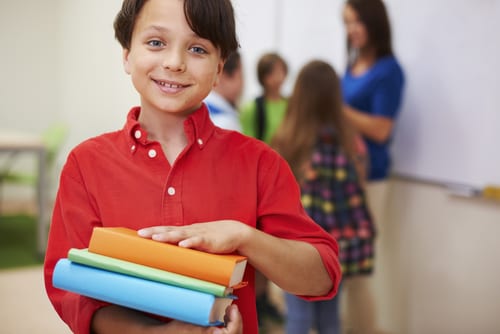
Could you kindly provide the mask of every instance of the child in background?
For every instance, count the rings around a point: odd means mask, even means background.
[[[62,170],[49,236],[44,267],[46,289],[53,306],[75,334],[98,333],[209,333],[258,334],[254,285],[254,267],[285,290],[312,300],[330,298],[335,295],[341,276],[335,240],[312,221],[301,206],[299,189],[286,162],[265,144],[236,132],[214,127],[203,100],[217,83],[225,60],[238,46],[231,0],[125,0],[115,20],[115,35],[123,48],[123,64],[141,98],[141,105],[130,110],[123,129],[86,140],[71,151]],[[249,262],[244,279],[250,283],[236,292],[235,306],[227,310],[227,323],[225,328],[203,327],[158,317],[54,288],[52,282],[54,266],[59,259],[66,257],[69,249],[88,247],[93,227],[132,227],[142,237],[214,253],[238,253],[248,257]]]
[[[373,243],[375,232],[370,213],[367,207],[363,187],[356,168],[357,150],[354,134],[344,118],[342,110],[342,98],[339,80],[335,71],[329,64],[321,61],[312,61],[304,66],[297,77],[284,119],[271,144],[288,162],[301,187],[302,202],[307,212],[316,223],[336,238],[339,244],[339,253],[344,279],[358,275],[370,274],[373,268]],[[287,309],[286,334],[308,334],[310,329],[315,328],[319,334],[340,334],[339,297],[324,301],[311,301],[286,293],[285,297]]]
[[[225,63],[218,83],[204,101],[208,108],[210,117],[215,125],[228,130],[241,131],[241,127],[239,114],[237,110],[238,103],[244,87],[243,73],[243,69],[240,52],[236,51],[231,53]]]
[[[262,89],[262,95],[247,103],[242,108],[240,117],[244,135],[245,134],[263,141],[269,143],[275,132],[282,120],[286,109],[287,101],[283,96],[281,91],[288,72],[288,67],[284,59],[278,53],[266,53],[260,57],[257,66],[257,77]]]
[[[288,66],[284,59],[277,53],[265,53],[259,59],[257,66],[257,78],[262,90],[262,94],[253,100],[248,102],[242,107],[240,117],[243,133],[247,135],[263,141],[269,144],[276,130],[282,121],[287,105],[287,100],[283,96],[281,91],[288,72]],[[284,319],[280,311],[273,303],[270,297],[270,287],[269,282],[266,277],[259,272],[256,272],[257,311],[261,328],[265,327],[265,319],[275,323],[282,324]]]

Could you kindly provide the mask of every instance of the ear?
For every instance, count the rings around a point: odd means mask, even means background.
[[[124,69],[127,74],[130,74],[130,65],[128,57],[129,59],[130,50],[124,48],[122,51],[123,63]]]
[[[220,75],[222,73],[225,62],[226,61],[221,59],[218,63],[217,66],[217,74]]]
[[[221,59],[218,63],[217,66],[216,72],[216,76],[213,85],[213,87],[216,87],[218,85],[221,75],[223,75],[223,69],[225,61]]]

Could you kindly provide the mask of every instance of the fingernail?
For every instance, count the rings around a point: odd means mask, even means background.
[[[141,229],[142,230],[138,230],[138,235],[141,236],[147,236],[147,232],[145,230]]]

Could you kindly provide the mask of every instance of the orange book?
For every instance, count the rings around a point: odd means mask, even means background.
[[[119,227],[96,227],[93,231],[88,249],[88,251],[106,256],[187,276],[211,282],[229,287],[235,287],[241,284],[248,259],[244,256],[231,254],[215,254],[187,248],[180,247],[176,245],[157,241],[138,236],[136,230]]]

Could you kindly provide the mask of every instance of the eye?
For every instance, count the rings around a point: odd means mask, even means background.
[[[191,51],[198,54],[206,54],[207,52],[206,50],[201,47],[197,46],[194,46],[190,48]]]
[[[155,48],[159,48],[164,46],[165,45],[162,41],[158,40],[151,40],[147,42],[148,45]]]

